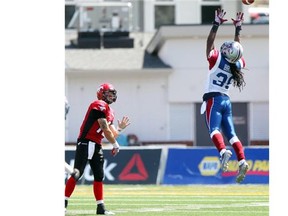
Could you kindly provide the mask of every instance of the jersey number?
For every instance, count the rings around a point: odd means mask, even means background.
[[[218,78],[218,80],[213,80],[213,84],[222,87],[224,86],[226,90],[227,89],[228,89],[230,84],[231,84],[233,77],[231,76],[228,80],[228,78],[227,74],[225,74],[221,72],[216,75]]]

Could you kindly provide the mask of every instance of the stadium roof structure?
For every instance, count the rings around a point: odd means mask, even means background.
[[[65,49],[65,60],[67,65],[68,65],[66,69],[94,70],[131,70],[154,69],[158,69],[171,68],[167,65],[156,55],[152,55],[148,54],[145,50],[141,49],[121,49],[117,48],[118,49]]]
[[[187,38],[191,39],[196,38],[206,38],[211,28],[211,25],[202,25],[196,24],[194,25],[164,25],[160,27],[148,44],[146,49],[148,53],[156,55],[161,48],[164,44],[166,40],[173,39],[183,39]],[[247,37],[251,38],[252,37],[266,36],[269,35],[269,25],[265,24],[245,24],[245,34],[241,35],[242,38]],[[220,31],[217,32],[217,37],[221,36],[226,38],[226,37],[231,39],[231,28],[234,26],[231,24],[223,24]]]
[[[69,73],[78,71],[87,72],[97,72],[102,73],[103,71],[111,73],[128,73],[132,71],[137,71],[141,73],[145,71],[170,73],[174,70],[158,57],[158,53],[166,41],[170,39],[201,38],[206,38],[208,33],[211,28],[211,25],[174,25],[168,26],[161,26],[150,39],[148,43],[144,47],[124,48],[87,49],[71,48],[65,48],[65,61],[66,65],[65,70]],[[265,24],[245,24],[245,34],[241,35],[242,38],[247,37],[266,37],[269,33],[269,25]],[[228,24],[221,26],[221,31],[218,31],[218,37],[227,38],[231,39],[231,32],[232,24]]]

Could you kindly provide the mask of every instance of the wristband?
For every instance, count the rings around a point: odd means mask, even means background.
[[[213,33],[217,32],[218,28],[219,28],[219,24],[216,22],[214,22],[218,24],[215,24],[213,22],[213,25],[211,30],[213,31],[211,32],[215,32]]]
[[[112,143],[114,149],[115,148],[119,148],[119,145],[117,141],[114,142],[116,143]]]
[[[118,126],[117,129],[117,130],[119,134],[125,129],[123,129]]]
[[[235,35],[238,36],[240,35],[240,31],[242,30],[241,26],[237,26],[235,29]]]

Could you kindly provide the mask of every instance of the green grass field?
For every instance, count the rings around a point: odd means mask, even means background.
[[[107,209],[114,212],[115,215],[132,216],[161,216],[165,215],[174,216],[182,215],[201,216],[269,216],[269,185],[200,185],[178,186],[134,185],[104,185],[105,195],[105,204]],[[96,214],[96,206],[92,189],[92,185],[77,185],[73,194],[69,200],[69,205],[65,216],[74,215],[88,216]]]

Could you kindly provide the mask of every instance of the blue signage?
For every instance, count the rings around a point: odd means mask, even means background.
[[[163,178],[161,183],[164,184],[229,184],[236,183],[236,178],[238,170],[238,161],[232,148],[231,150],[233,154],[230,160],[228,171],[224,173],[220,168],[220,163],[218,151],[214,148],[194,148],[184,149],[170,148],[168,151],[168,156]],[[249,164],[249,169],[244,180],[241,184],[269,184],[269,147],[245,147],[244,149],[247,163]]]

